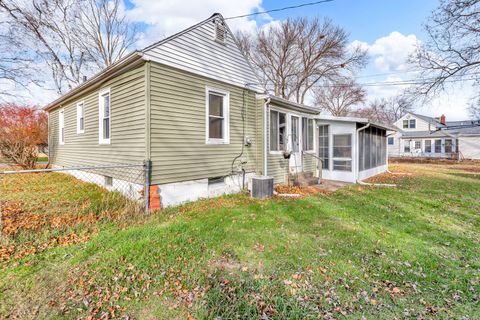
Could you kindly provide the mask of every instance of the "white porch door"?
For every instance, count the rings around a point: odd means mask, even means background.
[[[293,173],[301,172],[303,171],[301,155],[300,150],[301,146],[300,145],[300,118],[292,115],[290,121],[290,129],[291,127],[290,137],[292,154],[290,158],[290,171]]]

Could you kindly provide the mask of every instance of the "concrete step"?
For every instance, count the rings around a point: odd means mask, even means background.
[[[297,174],[290,174],[289,179],[289,180],[293,185],[298,186],[308,186],[315,185],[319,184],[319,178],[314,176],[313,172],[300,172]]]

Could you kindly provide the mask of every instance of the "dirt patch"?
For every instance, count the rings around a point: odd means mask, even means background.
[[[461,166],[463,165],[449,167],[449,169],[457,169],[468,172],[473,173],[480,173],[480,163],[476,166]]]
[[[317,194],[329,194],[333,192],[321,188],[317,186],[308,186],[304,187],[296,186],[283,185],[279,185],[275,187],[275,191],[279,194],[292,194],[299,195],[299,197],[304,197]]]
[[[453,159],[447,159],[429,158],[411,157],[413,158],[407,157],[403,157],[401,158],[389,158],[389,162],[390,164],[401,163],[412,163],[423,164],[427,163],[432,164],[457,164],[459,160]]]
[[[392,173],[386,172],[369,178],[363,181],[367,183],[382,184],[396,184],[402,179],[408,178],[414,176],[414,174],[413,173],[400,170],[396,170]]]

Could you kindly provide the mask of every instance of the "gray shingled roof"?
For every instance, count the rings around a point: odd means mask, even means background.
[[[456,136],[459,135],[480,135],[480,124],[479,126],[471,127],[460,128],[452,129],[445,129],[442,131],[444,131]]]
[[[417,138],[426,138],[443,137],[447,137],[451,136],[451,133],[446,131],[447,130],[439,130],[435,131],[413,131],[409,132],[403,131],[402,133],[402,137],[400,137],[404,139]]]

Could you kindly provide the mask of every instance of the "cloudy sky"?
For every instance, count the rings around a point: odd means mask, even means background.
[[[352,42],[360,43],[369,50],[370,60],[368,67],[359,74],[357,81],[364,84],[371,84],[367,87],[370,99],[394,95],[402,88],[398,86],[377,86],[378,82],[415,79],[415,74],[406,63],[406,59],[418,41],[423,41],[426,37],[421,25],[437,5],[438,0],[403,0],[399,1],[387,0],[334,0],[334,1],[313,6],[278,12],[247,18],[229,20],[228,25],[235,30],[251,31],[259,26],[280,21],[289,17],[304,16],[317,17],[328,17],[348,31]],[[225,17],[289,6],[309,2],[305,0],[243,0],[239,1],[223,0],[126,0],[125,4],[129,19],[142,24],[141,35],[138,46],[143,47],[181,30],[210,16],[215,12],[219,12]],[[418,112],[436,117],[443,113],[451,120],[467,118],[466,106],[472,91],[469,86],[455,88],[440,97],[427,106],[422,107]],[[40,103],[46,103],[54,97],[54,93],[34,88],[32,89]]]

